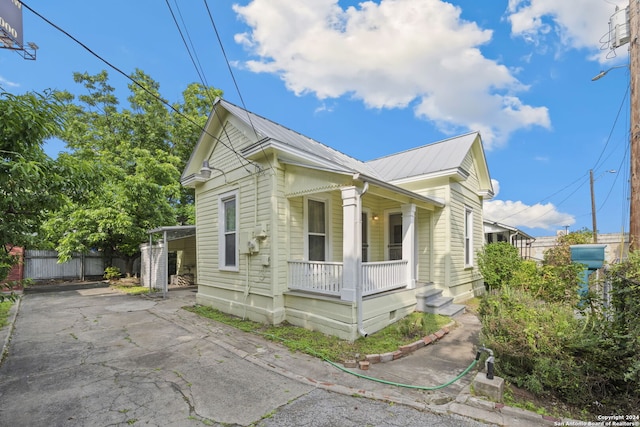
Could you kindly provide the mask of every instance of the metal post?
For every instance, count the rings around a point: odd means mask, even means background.
[[[629,247],[630,251],[640,247],[640,143],[640,97],[638,91],[640,87],[638,79],[640,78],[640,54],[638,42],[640,19],[640,7],[639,0],[629,0],[629,5],[630,63],[630,90],[631,94],[630,99],[631,108],[630,157],[630,171],[631,175],[630,196],[630,216]]]
[[[595,202],[594,189],[594,182],[593,171],[591,168],[590,173],[590,183],[591,201],[592,221],[593,239],[593,243],[597,243],[597,235],[596,212]]]

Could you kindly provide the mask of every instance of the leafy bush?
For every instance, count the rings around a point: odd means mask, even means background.
[[[621,381],[626,393],[631,393],[640,408],[640,360],[638,356],[640,352],[640,251],[635,251],[630,253],[627,260],[623,263],[614,265],[607,271],[605,279],[609,281],[612,287],[612,296],[611,300],[612,310],[610,314],[611,328],[607,329],[605,338],[613,344],[610,350],[613,358],[617,361],[616,365],[617,371],[622,377],[617,379]]]
[[[484,279],[485,285],[490,289],[498,289],[511,282],[514,271],[518,270],[521,260],[517,248],[506,242],[486,244],[483,250],[479,251],[477,255],[479,269]]]
[[[580,310],[576,309],[577,292],[564,281],[564,277],[573,277],[582,266],[568,265],[564,266],[546,265],[541,268],[543,282],[524,285],[532,277],[536,280],[536,272],[524,262],[515,277],[524,277],[522,286],[505,286],[486,295],[480,305],[483,344],[494,350],[496,357],[496,372],[514,384],[539,395],[554,395],[568,403],[596,414],[611,413],[629,413],[640,407],[640,329],[640,252],[633,252],[625,263],[613,266],[605,273],[605,278],[612,286],[612,307],[608,311],[597,298],[593,298]]]
[[[485,296],[480,308],[480,313],[483,327],[482,332],[482,342],[496,353],[496,372],[517,386],[525,388],[538,395],[556,395],[575,405],[584,405],[585,385],[588,380],[583,371],[580,354],[585,346],[581,341],[584,325],[583,321],[575,317],[573,308],[566,304],[539,300],[526,291],[508,287]]]
[[[105,279],[110,280],[118,279],[121,277],[121,273],[119,268],[114,266],[110,266],[106,268],[105,269],[104,276],[103,276]]]

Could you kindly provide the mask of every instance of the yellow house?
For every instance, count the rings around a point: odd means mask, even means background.
[[[270,324],[289,323],[351,340],[375,332],[416,310],[454,315],[464,309],[458,303],[482,291],[483,283],[475,261],[475,254],[483,245],[482,199],[494,195],[479,133],[471,133],[365,163],[219,98],[182,176],[182,185],[195,188],[198,303],[235,315]]]

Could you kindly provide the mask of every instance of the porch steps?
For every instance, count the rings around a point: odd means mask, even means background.
[[[465,306],[460,304],[453,304],[454,297],[443,297],[442,295],[443,291],[435,288],[433,284],[428,284],[416,293],[417,303],[416,311],[431,313],[452,317],[465,313]]]

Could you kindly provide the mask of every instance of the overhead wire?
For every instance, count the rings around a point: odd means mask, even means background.
[[[191,39],[186,25],[182,17],[178,4],[176,3],[176,7],[181,18],[188,38],[191,45],[191,50],[188,44],[171,6],[169,0],[165,0],[167,6],[182,40],[193,65],[199,77],[201,82],[205,88],[205,91],[212,105],[213,110],[213,114],[217,117],[220,122],[222,130],[230,144],[233,148],[233,144],[229,135],[219,116],[217,109],[215,107],[215,100],[211,98],[211,95],[208,89],[209,87],[203,70]],[[239,158],[241,164],[247,172],[252,173],[242,162]],[[233,152],[238,156],[240,156],[234,148]]]
[[[574,185],[578,182],[584,179],[586,172],[585,175],[580,176],[580,177],[561,189],[550,195],[540,200],[533,205],[522,209],[502,218],[497,220],[499,222],[512,217],[528,210],[535,206],[544,202],[550,199]],[[577,190],[576,190],[570,194],[570,196],[574,194]],[[578,187],[578,189],[584,185],[584,183]],[[567,198],[562,201],[564,202]],[[549,213],[545,213],[545,215]]]
[[[226,51],[216,24],[208,4],[208,0],[203,0],[206,9],[212,26],[221,49],[222,54],[235,87],[241,103],[244,110],[247,114],[247,118],[252,129],[258,141],[259,146],[264,156],[267,163],[273,172],[274,169],[264,149],[262,142],[251,118],[251,115],[247,108],[234,73],[227,56]]]
[[[588,181],[588,174],[585,173],[576,180],[553,194],[544,198],[532,205],[522,209],[510,215],[501,218],[497,221],[502,221],[526,211],[543,202],[550,199],[582,180],[583,182],[573,191],[570,194],[555,205],[556,207],[560,206],[579,191]],[[598,157],[592,169],[592,170],[596,171],[612,139],[613,133],[616,127],[622,111],[628,97],[630,89],[630,84],[629,84],[622,99],[618,110],[605,144]],[[617,179],[617,175],[605,199],[598,210],[602,208],[608,199],[615,186]],[[625,154],[617,170],[622,170],[622,166],[624,163],[626,156]],[[537,218],[541,218],[550,214],[553,210],[549,210]],[[606,161],[613,153],[612,151],[604,160]],[[579,216],[581,217],[591,214],[585,214]]]
[[[36,11],[23,1],[21,1],[22,6],[66,36],[75,42],[95,57],[120,74],[151,96],[198,128],[204,133],[220,143],[228,149],[250,164],[260,167],[258,164],[245,157],[231,146],[226,144],[223,140],[208,132],[208,130],[177,109],[166,100],[162,98],[150,90],[135,79],[127,74],[119,68],[101,56],[75,37]]]

